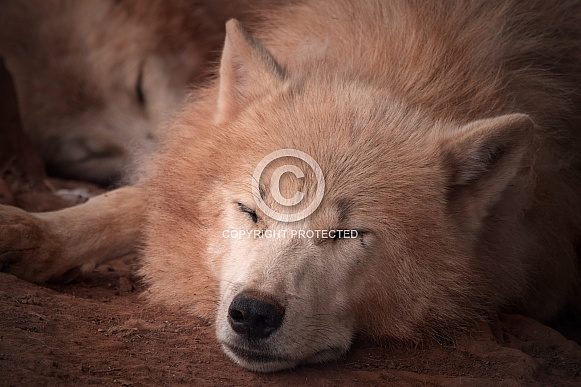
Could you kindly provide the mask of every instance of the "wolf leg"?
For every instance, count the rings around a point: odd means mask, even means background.
[[[135,187],[124,187],[93,198],[83,204],[58,211],[43,213],[30,213],[14,207],[0,205],[0,269],[32,282],[41,282],[49,280],[66,280],[91,271],[99,264],[135,251],[140,240],[145,214],[146,199],[142,189]]]

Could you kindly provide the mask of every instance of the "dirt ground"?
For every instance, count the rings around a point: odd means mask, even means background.
[[[139,257],[130,256],[103,266],[87,277],[71,284],[36,285],[18,279],[8,274],[0,273],[0,386],[107,385],[133,386],[296,385],[333,386],[337,385],[446,386],[581,386],[581,327],[573,325],[567,328],[567,335],[577,341],[569,340],[555,330],[520,315],[502,315],[489,324],[483,324],[466,335],[457,337],[453,343],[428,344],[414,348],[358,339],[352,351],[336,362],[324,365],[303,366],[293,370],[271,374],[257,374],[239,368],[224,355],[215,339],[213,328],[193,317],[144,302],[141,296],[144,288],[135,273]],[[0,77],[0,180],[0,203],[16,205],[31,211],[46,211],[76,204],[102,190],[89,184],[45,178],[43,164],[21,133],[12,93],[6,93],[8,79]]]
[[[142,287],[134,274],[135,259],[130,258],[100,268],[88,278],[75,284],[42,286],[30,284],[5,274],[0,275],[0,386],[87,385],[97,384],[126,386],[221,385],[303,385],[326,386],[336,385],[451,386],[532,386],[581,386],[581,347],[550,328],[519,315],[504,315],[489,326],[483,325],[477,332],[457,339],[455,344],[409,348],[395,347],[359,340],[352,351],[339,361],[327,365],[305,366],[289,371],[265,375],[248,372],[234,365],[221,351],[214,337],[213,329],[197,319],[145,303],[140,298]]]

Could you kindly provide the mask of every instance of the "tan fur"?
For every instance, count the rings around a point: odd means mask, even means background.
[[[509,1],[339,1],[309,1],[270,12],[252,37],[235,21],[229,21],[218,81],[199,91],[178,116],[148,178],[139,183],[148,204],[143,271],[150,299],[183,308],[215,322],[218,339],[231,359],[250,370],[269,371],[334,358],[347,350],[356,331],[398,340],[417,340],[457,329],[498,310],[516,310],[546,321],[556,317],[567,307],[580,307],[579,247],[581,243],[580,77],[581,11],[577,2]],[[291,148],[308,153],[320,164],[325,176],[326,192],[318,209],[306,219],[288,224],[271,219],[255,207],[250,187],[255,166],[269,152]],[[273,299],[284,308],[284,323],[275,333],[258,342],[248,341],[229,328],[229,305],[240,292],[260,294],[261,299]],[[283,239],[230,239],[223,236],[224,229],[288,230],[307,229],[360,229],[360,237],[352,240]],[[286,178],[281,184],[283,192],[303,191],[310,200],[315,192],[312,172],[299,181]],[[257,223],[240,209],[239,203],[256,211]],[[276,207],[267,186],[261,183],[266,202]]]
[[[133,252],[140,237],[146,201],[141,190],[135,187],[123,187],[91,199],[84,204],[58,211],[32,214],[14,207],[2,206],[0,213],[0,266],[9,266],[11,273],[34,282],[41,282],[53,279],[67,280],[76,278],[80,275],[92,272],[97,265],[105,260],[114,259]]]

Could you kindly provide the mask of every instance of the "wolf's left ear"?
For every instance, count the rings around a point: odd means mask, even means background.
[[[283,69],[276,61],[270,53],[257,39],[243,29],[238,20],[232,19],[226,23],[226,37],[221,59],[217,111],[216,121],[221,122],[233,115],[242,107],[247,100],[260,94],[282,82],[286,76]]]
[[[473,227],[477,228],[492,206],[498,202],[522,167],[523,157],[529,148],[533,134],[534,124],[528,115],[522,114],[511,114],[493,118],[480,120],[467,124],[455,131],[446,134],[440,143],[443,154],[444,167],[448,175],[448,200],[452,210],[465,221],[466,227]]]

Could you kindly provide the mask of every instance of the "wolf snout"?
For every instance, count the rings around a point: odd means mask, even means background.
[[[242,292],[235,297],[229,306],[228,315],[228,321],[232,329],[238,334],[244,336],[249,339],[263,339],[267,337],[277,330],[281,326],[284,317],[285,309],[281,304],[269,296],[258,293],[246,292]]]

